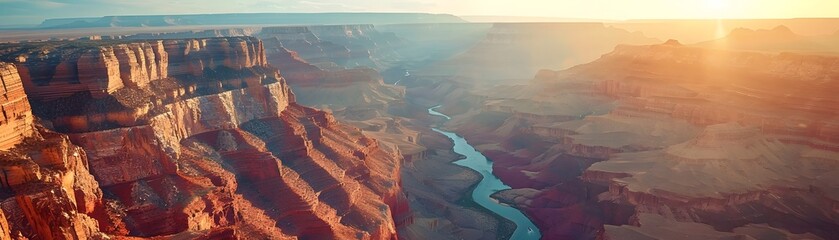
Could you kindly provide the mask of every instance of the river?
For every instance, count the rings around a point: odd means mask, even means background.
[[[454,143],[453,151],[467,158],[454,162],[455,164],[467,167],[476,171],[482,175],[482,179],[475,188],[472,194],[473,200],[480,205],[501,216],[508,219],[516,224],[516,229],[510,239],[520,240],[521,239],[539,239],[541,235],[538,228],[519,210],[508,205],[501,203],[489,196],[501,190],[510,189],[510,187],[504,184],[499,178],[492,174],[492,169],[493,163],[473,147],[463,138],[454,133],[432,128],[436,132],[440,133],[451,139]],[[448,120],[452,118],[435,110],[441,106],[436,106],[428,109],[429,114],[443,117]]]

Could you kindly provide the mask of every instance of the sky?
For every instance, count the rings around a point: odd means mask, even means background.
[[[135,0],[128,1],[116,0],[0,0],[0,25],[37,24],[47,18],[92,17],[111,15],[191,14],[202,13],[302,12],[413,12],[448,13],[463,16],[487,15],[494,16],[526,16],[623,20],[629,19],[765,18],[839,17],[839,0],[305,0],[301,1],[281,0]]]

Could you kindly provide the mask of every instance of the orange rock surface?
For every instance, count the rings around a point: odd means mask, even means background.
[[[34,58],[35,54],[22,54],[27,59],[16,64],[27,69],[19,74],[28,78],[27,94],[33,95],[35,112],[43,121],[23,125],[41,131],[0,157],[3,172],[1,237],[7,234],[15,238],[79,239],[122,236],[141,237],[273,239],[316,238],[347,239],[395,239],[398,225],[410,222],[411,214],[400,185],[400,155],[389,148],[381,148],[377,141],[361,134],[360,130],[335,121],[331,114],[298,105],[295,97],[278,71],[267,64],[262,42],[250,37],[182,40],[142,41],[98,45],[88,50],[71,42],[57,43],[52,53],[61,56],[58,61]],[[4,107],[26,96],[21,93],[17,98],[2,103]],[[14,81],[14,74],[3,74],[3,81]]]
[[[750,228],[749,224],[767,224],[795,234],[808,233],[825,239],[836,234],[839,186],[832,180],[836,175],[839,141],[834,137],[839,114],[836,95],[831,92],[839,86],[839,58],[829,55],[749,52],[686,46],[672,40],[663,44],[639,46],[621,45],[596,61],[561,71],[541,71],[528,85],[499,87],[478,92],[481,106],[452,120],[449,126],[460,131],[495,163],[494,173],[517,190],[504,192],[499,197],[522,208],[539,225],[543,235],[557,238],[604,237],[611,239],[632,239],[629,234],[655,232],[655,236],[667,236],[657,228],[636,219],[647,214],[661,215],[669,221],[700,223],[722,230]],[[776,230],[753,230],[752,234]],[[609,226],[639,226],[635,229]],[[494,143],[484,139],[503,139]],[[794,209],[780,206],[799,206]]]
[[[32,127],[33,117],[27,96],[24,92],[23,86],[17,70],[14,65],[6,63],[0,63],[0,82],[2,82],[2,104],[1,108],[3,116],[0,120],[0,150],[5,150],[11,148],[16,144],[21,142],[24,138],[32,135],[34,131]]]

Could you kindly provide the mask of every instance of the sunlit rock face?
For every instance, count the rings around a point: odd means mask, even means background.
[[[262,42],[252,37],[107,43],[69,42],[47,42],[53,58],[40,57],[34,52],[23,53],[16,65],[28,68],[17,76],[28,76],[33,86],[25,86],[27,94],[32,93],[34,111],[44,128],[28,122],[8,122],[40,130],[1,156],[4,166],[2,210],[5,222],[0,221],[0,233],[18,237],[51,236],[55,239],[82,239],[107,236],[294,239],[300,236],[329,239],[389,239],[395,237],[397,227],[412,218],[400,185],[400,157],[396,152],[361,134],[360,130],[339,123],[328,113],[298,105],[286,81],[267,61]],[[82,62],[83,56],[91,56],[91,64],[75,64],[75,70],[56,75],[58,67]],[[11,106],[24,95],[9,95],[17,98],[4,99],[3,106]],[[16,78],[4,72],[3,81],[12,87]]]
[[[205,69],[214,69],[221,67],[237,70],[253,67],[267,65],[261,42],[252,38],[213,38],[206,39],[155,41],[146,41],[107,45],[100,45],[95,42],[78,41],[62,45],[50,46],[54,42],[32,43],[42,51],[36,52],[19,49],[20,46],[11,46],[4,50],[4,59],[15,62],[28,95],[34,100],[51,100],[85,92],[96,98],[101,98],[126,86],[143,88],[151,81],[184,74],[201,75]]]
[[[3,96],[3,102],[2,107],[3,117],[0,124],[0,150],[6,150],[23,141],[24,138],[31,136],[34,132],[32,125],[34,120],[26,93],[24,91],[23,85],[16,67],[12,64],[6,63],[0,63],[0,81],[4,87],[2,90]]]
[[[3,173],[0,180],[0,238],[5,239],[20,238],[26,236],[38,236],[45,239],[85,239],[103,236],[98,229],[98,222],[89,215],[102,209],[102,193],[98,183],[91,174],[88,164],[88,159],[83,149],[72,143],[66,135],[59,134],[35,125],[30,107],[18,72],[13,64],[1,63],[2,75],[0,75],[5,91],[4,97],[1,101],[5,118],[0,124],[3,138],[0,150],[0,169]]]
[[[839,88],[839,58],[828,55],[745,52],[684,46],[675,40],[663,44],[642,46],[622,45],[593,62],[561,71],[541,71],[527,86],[501,87],[479,92],[483,105],[452,120],[450,126],[463,134],[496,163],[494,172],[516,189],[498,194],[499,198],[523,208],[541,228],[544,235],[560,238],[581,237],[612,239],[630,239],[638,234],[667,238],[667,232],[656,224],[667,224],[709,236],[795,236],[799,234],[828,239],[835,234],[838,187],[833,179],[839,166],[833,159],[839,158],[839,139],[834,137],[839,118],[838,100],[831,90]],[[485,139],[502,139],[499,144]],[[801,208],[777,207],[794,205]]]
[[[485,80],[520,80],[532,78],[533,73],[541,69],[562,69],[597,59],[600,55],[609,52],[616,44],[649,44],[658,41],[647,37],[639,32],[633,33],[617,28],[607,27],[599,23],[497,23],[489,30],[484,39],[465,52],[448,61],[435,66],[434,70],[472,78]]]

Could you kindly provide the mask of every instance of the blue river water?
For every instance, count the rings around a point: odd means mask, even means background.
[[[454,133],[440,130],[436,128],[431,128],[436,132],[440,133],[451,139],[454,143],[453,151],[466,157],[466,158],[453,163],[470,168],[480,173],[483,177],[474,190],[472,196],[473,200],[482,206],[515,223],[517,227],[510,239],[540,239],[541,235],[538,228],[520,210],[501,203],[489,196],[501,190],[510,189],[510,187],[506,185],[498,178],[492,174],[492,169],[493,163],[473,147],[463,138]],[[428,109],[429,114],[446,118],[448,120],[452,118],[435,110],[441,106],[437,106]]]

